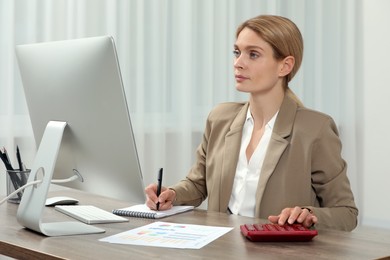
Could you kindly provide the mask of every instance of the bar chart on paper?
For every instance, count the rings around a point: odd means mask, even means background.
[[[233,229],[230,227],[221,227],[197,225],[182,224],[163,222],[155,222],[150,224],[134,229],[101,239],[100,241],[112,243],[135,245],[177,248],[199,249],[221,236]]]

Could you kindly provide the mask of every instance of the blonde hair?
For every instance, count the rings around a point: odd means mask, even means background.
[[[301,65],[303,57],[303,39],[299,29],[292,21],[284,17],[273,15],[261,15],[250,19],[241,24],[237,29],[236,33],[236,37],[238,37],[240,33],[244,28],[248,28],[252,30],[272,47],[275,59],[281,60],[289,56],[293,56],[295,60],[294,66],[291,72],[285,76],[285,81],[284,85],[286,93],[297,101],[298,104],[302,105],[302,103],[290,89],[289,90],[288,83],[295,76]]]

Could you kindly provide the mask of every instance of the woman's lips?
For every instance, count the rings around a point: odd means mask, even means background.
[[[242,82],[248,79],[247,77],[240,75],[235,75],[235,78],[237,82]]]

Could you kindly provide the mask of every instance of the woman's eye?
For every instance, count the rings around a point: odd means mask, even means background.
[[[238,50],[234,50],[233,53],[236,58],[238,58],[240,56],[240,52]]]
[[[249,56],[250,56],[251,59],[255,59],[259,57],[259,54],[256,52],[250,52]]]

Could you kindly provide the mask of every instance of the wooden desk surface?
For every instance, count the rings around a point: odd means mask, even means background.
[[[0,206],[0,254],[20,259],[64,259],[175,259],[260,259],[280,259],[293,257],[319,259],[372,259],[390,256],[390,231],[371,228],[358,227],[354,232],[347,232],[324,230],[318,230],[319,235],[310,242],[268,243],[254,243],[247,240],[240,233],[239,225],[247,223],[258,223],[262,220],[220,213],[208,212],[201,210],[197,210],[162,219],[162,221],[178,223],[235,227],[230,232],[200,249],[178,249],[125,245],[113,244],[97,241],[99,239],[151,223],[155,220],[132,218],[126,223],[98,224],[107,231],[101,234],[54,237],[48,237],[28,230],[19,225],[16,220],[17,204],[6,203]],[[79,198],[80,204],[89,205],[94,205],[107,210],[129,206],[129,203],[119,201],[73,190],[49,192],[49,196],[64,195]],[[45,208],[44,217],[44,222],[63,221],[74,220],[50,208]]]

